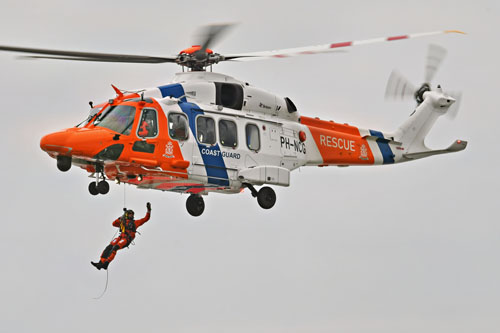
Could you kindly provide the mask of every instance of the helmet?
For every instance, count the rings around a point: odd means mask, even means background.
[[[125,213],[125,218],[129,219],[133,219],[134,215],[134,211],[132,210],[126,210]]]

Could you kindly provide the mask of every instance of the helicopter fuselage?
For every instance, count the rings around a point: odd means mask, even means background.
[[[336,166],[390,164],[411,160],[405,155],[407,147],[392,136],[378,131],[361,129],[348,125],[298,115],[295,105],[287,98],[282,98],[225,75],[203,72],[178,73],[173,83],[155,88],[124,94],[117,90],[117,97],[92,109],[87,121],[77,127],[50,134],[41,139],[41,148],[57,160],[59,169],[65,172],[73,163],[96,176],[95,186],[107,179],[128,183],[144,188],[187,193],[198,195],[213,191],[238,194],[246,186],[258,197],[254,186],[269,184],[289,187],[291,171],[304,166]],[[110,189],[91,190],[92,182],[89,189],[93,195]]]

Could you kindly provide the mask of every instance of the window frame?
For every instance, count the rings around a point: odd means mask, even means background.
[[[186,114],[181,112],[172,111],[167,113],[167,125],[168,135],[170,139],[180,141],[185,141],[189,140],[190,134],[190,130],[189,119]],[[186,129],[186,137],[185,139],[181,139],[175,138],[170,135],[170,115],[179,115],[183,117],[186,121],[187,128]]]
[[[137,138],[141,140],[145,140],[154,139],[158,137],[160,133],[160,129],[158,115],[158,110],[152,107],[145,107],[141,109],[141,111],[140,116],[137,124],[136,133]],[[151,110],[155,111],[156,117],[156,124],[157,132],[155,136],[150,136],[144,137],[139,135],[140,128],[142,119],[145,111],[148,111],[146,110]]]
[[[195,120],[196,132],[196,141],[200,144],[202,144],[208,146],[213,146],[217,144],[217,140],[218,136],[216,122],[214,118],[213,117],[202,114],[203,115],[198,115]],[[214,125],[214,138],[213,143],[206,143],[202,142],[199,140],[198,129],[198,120],[201,118],[207,118],[212,120]]]
[[[237,148],[239,144],[238,135],[238,125],[235,121],[231,119],[222,118],[218,120],[218,141],[223,147],[235,149]],[[222,121],[234,123],[236,132],[235,135],[236,144],[235,146],[231,146],[225,145],[223,144],[220,136],[221,134],[220,128],[220,124]]]
[[[248,149],[256,153],[260,151],[262,147],[262,143],[261,139],[259,126],[258,124],[249,122],[245,124],[245,142]],[[257,129],[258,136],[259,142],[259,147],[258,149],[254,149],[250,147],[249,147],[247,130],[248,126],[255,126]]]

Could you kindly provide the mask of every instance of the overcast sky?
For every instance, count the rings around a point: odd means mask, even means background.
[[[88,115],[88,101],[101,102],[114,96],[110,83],[127,90],[168,84],[178,68],[173,65],[145,65],[19,60],[14,53],[0,53],[0,89],[3,117],[1,134],[3,182],[0,190],[2,213],[0,288],[0,332],[87,332],[92,331],[153,332],[496,332],[500,326],[499,203],[498,94],[500,69],[498,39],[500,7],[497,1],[212,1],[46,1],[0,1],[0,45],[151,55],[172,55],[189,46],[197,26],[215,22],[239,23],[215,49],[222,54],[267,50],[447,29],[461,29],[468,35],[448,35],[358,47],[347,53],[245,63],[223,63],[214,69],[294,100],[300,114],[390,132],[406,119],[414,107],[413,102],[384,102],[385,83],[392,69],[396,67],[416,84],[422,83],[427,45],[436,42],[449,52],[434,81],[447,89],[464,92],[460,112],[455,120],[440,119],[426,141],[433,149],[446,147],[457,138],[470,141],[465,151],[392,166],[336,168],[303,168],[292,173],[290,188],[275,187],[278,199],[275,208],[264,212],[247,191],[238,195],[209,194],[203,216],[195,219],[185,211],[185,195],[142,190],[112,184],[108,196],[89,196],[87,172],[73,167],[67,174],[57,171],[55,161],[38,148],[42,135],[76,125]],[[142,227],[133,247],[120,251],[110,267],[108,291],[101,300],[93,300],[104,288],[106,273],[91,266],[116,231],[110,224],[121,212],[124,202],[142,218],[147,200],[153,204],[152,219]]]

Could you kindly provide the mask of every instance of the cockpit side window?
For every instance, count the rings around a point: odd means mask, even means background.
[[[237,130],[236,123],[232,121],[228,120],[220,120],[219,123],[219,139],[222,146],[224,146],[234,148],[237,146]]]
[[[199,142],[205,144],[215,144],[216,139],[215,130],[215,122],[213,118],[201,116],[197,118],[197,137]]]
[[[155,109],[144,108],[142,112],[142,116],[139,122],[138,126],[137,135],[142,138],[150,138],[155,137],[158,135],[157,112]]]
[[[189,128],[187,118],[184,114],[178,113],[170,113],[168,116],[168,122],[169,134],[170,138],[178,140],[187,140],[189,132]]]
[[[134,106],[126,105],[119,105],[112,107],[104,114],[97,119],[95,123],[97,127],[103,127],[124,135],[130,135],[131,131],[134,121],[136,108]]]
[[[258,127],[254,124],[247,124],[246,127],[246,136],[247,146],[250,150],[254,151],[258,151],[260,148],[260,136]]]

